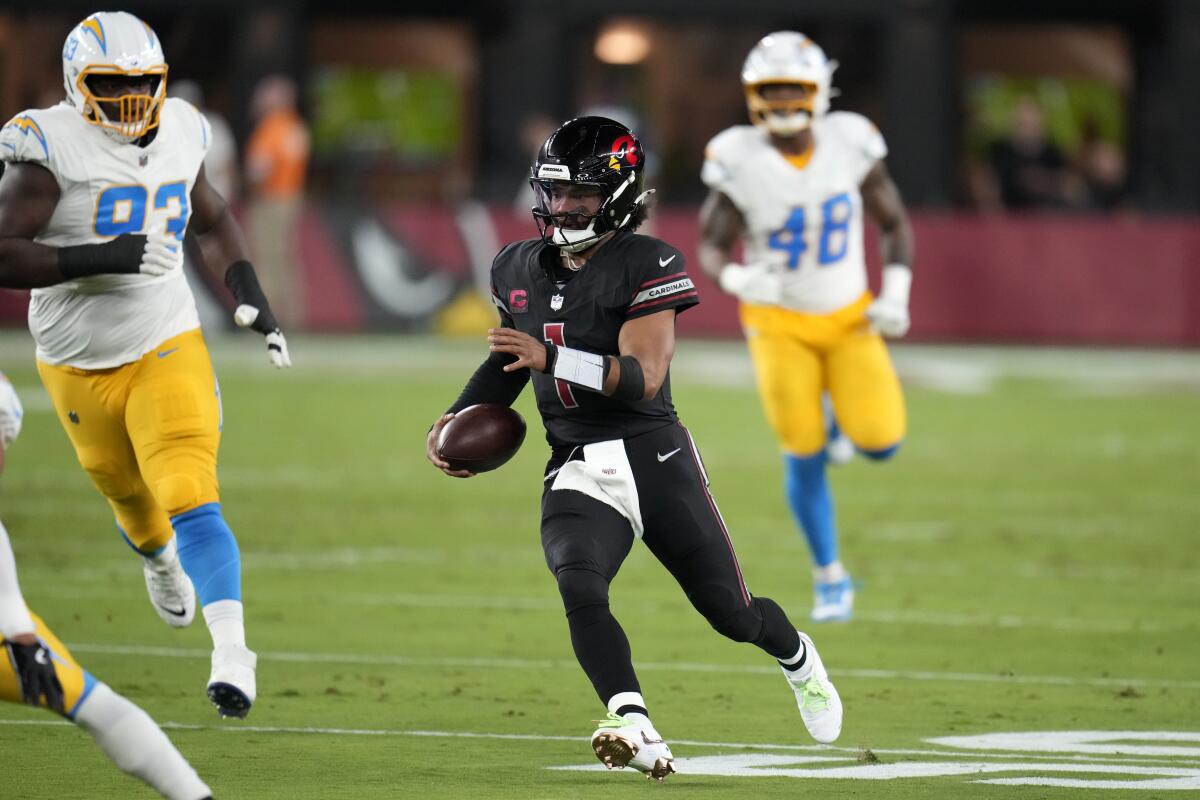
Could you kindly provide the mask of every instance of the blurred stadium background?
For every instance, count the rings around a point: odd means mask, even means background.
[[[704,190],[698,175],[704,144],[717,131],[746,120],[738,72],[745,53],[766,30],[803,29],[839,61],[835,106],[865,113],[890,141],[890,168],[915,214],[919,277],[913,303],[913,340],[1183,346],[1200,344],[1200,230],[1193,215],[1200,211],[1200,104],[1187,102],[1200,69],[1200,5],[1186,0],[906,0],[812,0],[799,5],[775,2],[511,0],[507,2],[354,2],[261,3],[199,0],[185,4],[134,1],[124,5],[158,29],[174,81],[198,83],[206,108],[228,120],[242,160],[253,130],[252,99],[261,78],[281,74],[294,78],[313,141],[302,221],[294,235],[304,306],[293,325],[320,332],[478,330],[484,309],[476,293],[498,244],[531,234],[525,179],[531,154],[553,124],[585,110],[603,109],[638,129],[650,150],[650,184],[660,190],[656,232],[691,255],[697,239],[695,212]],[[0,111],[7,115],[61,98],[60,45],[67,29],[93,8],[77,1],[10,2],[0,9]],[[1048,147],[1057,154],[1052,188],[1033,198],[1009,191],[994,155],[1013,133],[1018,107],[1032,103],[1040,110]],[[699,336],[736,336],[733,304],[705,283],[704,305],[680,319],[683,332]],[[0,321],[20,325],[25,300],[7,294],[0,305]],[[254,199],[246,181],[230,192],[243,207]]]
[[[738,68],[753,42],[771,29],[802,29],[840,62],[834,106],[868,114],[888,137],[890,167],[912,210],[917,240],[912,334],[893,348],[910,403],[911,435],[898,462],[883,471],[858,462],[833,474],[847,561],[865,583],[854,623],[815,630],[849,711],[838,749],[810,748],[782,682],[754,651],[718,642],[650,556],[635,547],[613,604],[630,634],[657,720],[681,760],[671,791],[684,798],[795,798],[798,778],[827,767],[821,797],[935,798],[1036,796],[1049,798],[1144,797],[1200,786],[1198,644],[1200,413],[1200,106],[1200,4],[1189,0],[738,0],[511,0],[507,2],[123,2],[158,30],[176,83],[195,81],[210,112],[227,119],[238,153],[230,196],[246,218],[258,200],[246,170],[256,87],[270,75],[294,80],[312,146],[292,251],[304,306],[288,331],[296,368],[271,372],[256,336],[231,333],[225,288],[193,268],[226,409],[221,473],[225,506],[245,556],[250,644],[260,652],[260,700],[247,723],[218,723],[201,697],[209,644],[202,626],[168,631],[146,606],[141,577],[55,421],[35,373],[22,293],[0,293],[0,363],[26,401],[25,433],[11,453],[0,496],[29,599],[89,669],[147,708],[223,798],[608,798],[624,777],[556,771],[597,768],[583,741],[599,708],[572,658],[557,598],[536,543],[538,482],[545,453],[536,427],[512,464],[471,482],[447,481],[422,460],[423,435],[484,353],[478,335],[495,317],[481,290],[498,245],[534,234],[524,182],[532,153],[549,128],[582,110],[604,108],[644,134],[661,203],[651,225],[689,257],[704,303],[681,317],[673,390],[684,421],[697,433],[751,585],[803,619],[810,600],[805,550],[787,515],[773,440],[760,413],[732,302],[701,276],[694,260],[703,144],[717,131],[746,119]],[[114,770],[85,739],[27,708],[0,707],[0,753],[11,763],[0,796],[127,798],[151,794]],[[62,39],[91,3],[11,0],[0,5],[0,114],[60,99]],[[1051,179],[1032,194],[1007,185],[1003,152],[1022,124],[1040,135]],[[931,738],[1050,730],[1127,732],[1115,746]],[[789,769],[731,776],[722,760],[747,753]],[[983,771],[1019,786],[981,786]],[[531,421],[537,416],[527,392],[517,406]]]

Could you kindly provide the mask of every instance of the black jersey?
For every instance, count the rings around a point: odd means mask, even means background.
[[[493,299],[500,310],[503,325],[557,345],[601,355],[619,355],[618,338],[624,322],[671,308],[678,313],[700,302],[695,286],[686,273],[683,256],[677,249],[655,238],[619,231],[569,281],[556,280],[555,271],[559,250],[536,238],[508,245],[497,256],[491,268]],[[653,399],[633,402],[617,400],[535,371],[532,375],[538,405],[551,446],[571,446],[640,435],[677,421],[670,393],[669,371],[658,394]]]

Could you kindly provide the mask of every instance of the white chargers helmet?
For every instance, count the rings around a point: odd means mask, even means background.
[[[826,113],[834,91],[831,85],[837,62],[829,59],[817,44],[799,32],[779,31],[764,36],[750,52],[744,64],[741,76],[751,120],[754,124],[780,136],[792,136],[809,127],[813,119]],[[760,89],[772,85],[800,85],[809,90],[805,98],[768,101],[762,97]]]
[[[134,15],[124,12],[98,12],[81,21],[67,36],[62,53],[66,98],[83,116],[86,121],[100,127],[115,138],[127,141],[136,140],[157,126],[166,92],[167,66],[159,39],[149,25]],[[126,80],[139,84],[136,91],[115,93],[111,88],[114,84],[113,78]],[[98,87],[107,87],[97,94]]]

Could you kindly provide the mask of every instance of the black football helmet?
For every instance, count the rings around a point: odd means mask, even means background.
[[[536,202],[532,212],[543,241],[567,252],[577,252],[589,248],[604,235],[631,224],[650,191],[642,190],[645,157],[637,138],[630,129],[612,119],[591,116],[573,119],[562,125],[543,144],[532,167],[530,179]],[[563,183],[596,187],[602,196],[602,203],[594,214],[569,213],[556,215],[551,213],[554,185]],[[584,220],[584,227],[563,228],[567,217]]]

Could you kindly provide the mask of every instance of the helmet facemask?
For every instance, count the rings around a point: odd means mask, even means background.
[[[763,82],[745,86],[746,99],[750,117],[753,124],[779,136],[792,136],[810,127],[817,112],[816,104],[819,88],[815,82],[796,81],[794,82]],[[784,99],[766,99],[763,92],[764,88],[785,86],[802,87],[805,93],[803,97],[791,97]]]
[[[609,233],[619,229],[628,223],[646,195],[635,197],[628,192],[637,181],[638,174],[629,171],[610,194],[608,186],[598,182],[577,182],[549,179],[530,179],[536,201],[532,212],[543,240],[565,252],[573,253],[588,249]],[[552,213],[556,192],[570,191],[570,187],[578,187],[584,191],[573,193],[579,201],[584,196],[598,196],[602,200],[595,212],[589,213],[579,204],[567,203],[567,211]]]
[[[83,107],[82,112],[85,120],[123,139],[133,141],[145,135],[158,126],[162,105],[166,95],[167,65],[161,64],[135,72],[108,67],[85,68],[77,78],[76,84]],[[115,94],[110,90],[93,91],[92,83],[104,83],[106,78],[132,80],[144,78],[150,89],[146,92]]]

